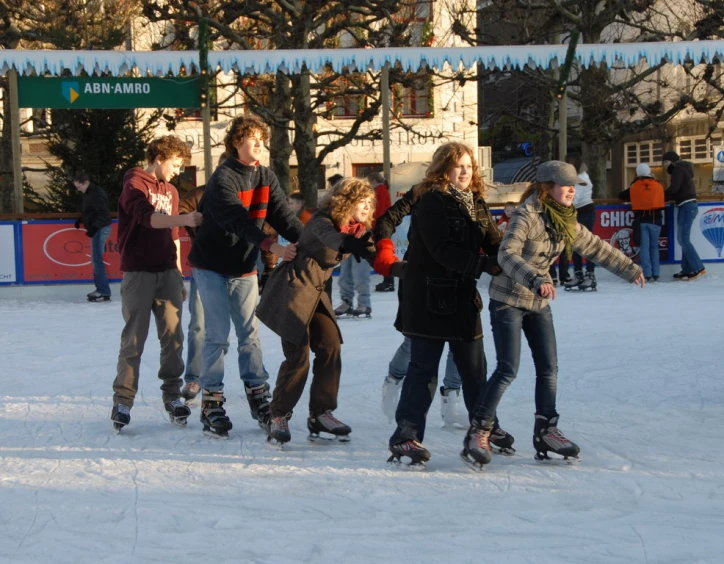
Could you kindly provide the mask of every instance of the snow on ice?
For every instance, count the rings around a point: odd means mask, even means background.
[[[433,457],[424,473],[388,468],[386,444],[393,428],[380,411],[380,389],[389,360],[402,337],[392,328],[396,307],[396,294],[373,294],[373,319],[340,321],[345,339],[339,417],[353,428],[351,444],[314,445],[306,440],[306,394],[291,421],[292,441],[283,453],[270,449],[249,413],[233,354],[227,359],[227,408],[234,425],[228,442],[203,437],[196,407],[186,429],[170,425],[163,410],[157,377],[158,343],[151,332],[143,358],[140,390],[129,427],[115,437],[108,416],[122,321],[117,284],[110,304],[87,304],[83,287],[58,287],[56,297],[0,299],[2,378],[0,398],[0,562],[109,563],[143,562],[370,563],[394,562],[651,564],[718,563],[724,554],[724,455],[722,447],[724,384],[720,368],[724,276],[713,273],[694,283],[656,283],[642,290],[602,274],[597,294],[561,293],[553,306],[559,350],[559,407],[562,430],[583,448],[581,465],[547,465],[533,461],[533,367],[528,349],[524,347],[520,375],[500,404],[500,424],[516,437],[516,456],[496,456],[483,473],[473,473],[458,458],[464,432],[441,429],[438,395],[429,413],[426,445]],[[282,357],[278,337],[262,329],[265,363],[273,379]],[[495,358],[487,314],[484,310],[485,347],[491,372]],[[485,280],[480,287],[487,304]]]

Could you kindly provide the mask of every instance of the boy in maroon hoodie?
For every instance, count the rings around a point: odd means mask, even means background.
[[[111,417],[114,428],[118,431],[130,422],[130,411],[137,393],[141,356],[148,333],[151,315],[155,316],[161,347],[159,377],[163,382],[161,386],[164,407],[173,423],[184,425],[190,412],[180,399],[184,364],[182,358],[183,336],[180,317],[185,297],[184,279],[182,274],[178,230],[179,226],[196,227],[202,223],[202,214],[198,212],[178,216],[178,192],[170,182],[191,158],[189,147],[179,137],[168,135],[150,142],[146,152],[147,168],[133,168],[125,174],[118,206],[118,239],[121,256],[121,269],[124,273],[121,287],[122,309],[125,325],[121,337]]]

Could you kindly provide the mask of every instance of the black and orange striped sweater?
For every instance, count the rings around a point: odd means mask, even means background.
[[[297,242],[304,226],[288,205],[286,196],[273,172],[267,166],[247,166],[231,156],[216,169],[206,186],[199,208],[204,217],[202,225],[198,228],[188,260],[196,267],[213,271],[222,275],[236,277],[255,273],[259,248],[266,249],[272,242],[262,229],[265,221],[290,242]]]

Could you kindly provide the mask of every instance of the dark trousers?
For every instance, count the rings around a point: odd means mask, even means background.
[[[529,311],[492,300],[489,306],[497,360],[497,366],[485,388],[480,405],[475,410],[475,418],[482,421],[492,421],[495,417],[498,405],[505,391],[517,376],[520,361],[522,332],[525,336],[533,356],[536,374],[535,398],[536,412],[550,417],[557,415],[556,408],[557,375],[558,371],[556,341],[550,305],[539,311]]]
[[[557,280],[561,283],[566,282],[569,278],[569,274],[568,270],[569,266],[569,255],[568,257],[565,247],[558,258],[558,267],[556,267],[556,263],[551,264],[549,271],[550,276],[554,281]]]
[[[313,315],[307,331],[307,335],[302,343],[296,344],[282,339],[282,348],[286,359],[280,366],[270,407],[272,416],[282,416],[292,412],[302,395],[307,379],[310,367],[310,350],[316,354],[312,365],[313,378],[311,387],[309,408],[310,414],[317,415],[326,411],[336,409],[341,370],[341,346],[339,332],[335,322],[319,306]]]
[[[389,442],[393,445],[409,440],[422,441],[424,437],[426,416],[437,390],[438,368],[443,349],[446,341],[412,337],[410,351],[411,358],[403,384],[396,414],[397,427]],[[482,339],[472,341],[450,341],[449,346],[455,363],[461,376],[464,401],[470,415],[472,413],[485,387],[487,368]]]
[[[578,213],[577,219],[580,224],[586,227],[589,231],[593,232],[593,227],[595,223],[595,209],[589,212]],[[573,253],[574,272],[582,272],[583,268],[583,257],[574,251]],[[595,264],[587,259],[586,262],[586,271],[592,273],[595,271]]]

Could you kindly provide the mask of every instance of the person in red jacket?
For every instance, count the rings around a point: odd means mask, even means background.
[[[376,199],[376,208],[374,218],[375,221],[385,213],[391,205],[391,200],[388,185],[383,175],[379,172],[375,172],[368,177],[368,181],[375,191]],[[394,283],[394,277],[390,276],[385,276],[382,282],[376,285],[375,292],[391,292],[395,290]]]

